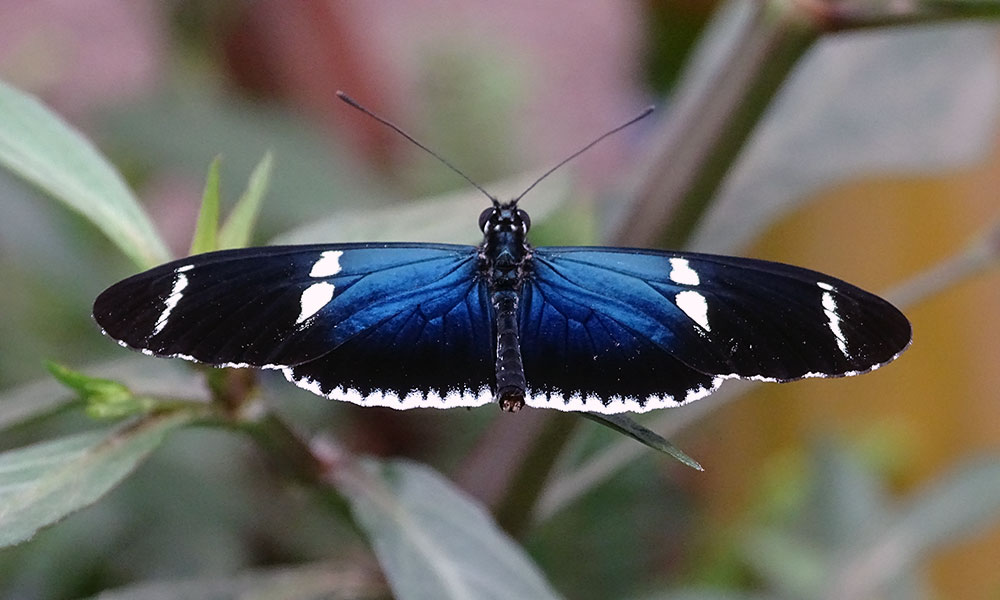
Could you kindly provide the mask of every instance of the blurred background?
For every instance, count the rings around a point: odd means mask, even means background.
[[[393,238],[419,240],[463,231],[453,242],[476,243],[475,216],[485,204],[457,177],[390,131],[335,100],[338,88],[394,121],[498,195],[516,194],[524,175],[542,170],[651,103],[659,105],[654,117],[600,144],[538,192],[539,217],[527,197],[535,245],[602,242],[650,151],[685,62],[715,3],[689,0],[618,2],[342,1],[78,0],[74,2],[0,0],[0,79],[34,94],[87,134],[127,177],[177,256],[190,245],[206,170],[213,156],[223,155],[223,196],[233,199],[266,150],[275,153],[275,172],[256,238],[345,241],[359,229],[368,234],[402,207],[422,235],[385,224]],[[947,287],[906,310],[914,325],[914,345],[897,363],[864,377],[760,386],[699,416],[674,441],[707,468],[700,474],[647,451],[609,480],[529,530],[524,543],[556,588],[570,598],[667,597],[670,589],[700,585],[796,597],[795,578],[824,567],[831,537],[887,516],[975,460],[995,459],[1000,448],[998,275],[995,269]],[[692,243],[695,247],[789,262],[829,273],[882,293],[930,269],[979,239],[999,217],[1000,162],[995,127],[1000,85],[995,29],[956,23],[903,31],[845,34],[823,43],[802,62],[763,122]],[[227,574],[254,567],[338,558],[376,568],[362,539],[272,469],[248,442],[217,430],[182,431],[109,497],[20,547],[0,552],[0,597],[72,598],[143,580]],[[136,269],[90,225],[8,175],[0,172],[0,385],[13,394],[44,378],[44,358],[78,367],[124,359],[127,353],[101,336],[88,314],[100,290]],[[402,413],[332,404],[268,378],[267,399],[305,431],[331,435],[356,452],[424,460],[488,502],[490,493],[468,469],[500,416],[494,410]],[[897,597],[1000,598],[1000,529],[992,518],[900,572]],[[81,415],[68,414],[4,434],[3,449],[87,424]],[[574,446],[581,457],[618,439],[588,422]],[[457,191],[470,204],[469,215],[418,208]],[[183,366],[145,358],[150,373],[170,370],[201,385]]]

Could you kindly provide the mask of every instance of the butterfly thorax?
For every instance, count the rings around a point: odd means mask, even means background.
[[[485,276],[490,295],[495,327],[496,350],[495,354],[496,374],[495,396],[504,410],[513,412],[519,410],[524,404],[526,384],[521,355],[518,328],[519,313],[518,293],[527,271],[531,251],[526,241],[526,235],[530,225],[530,220],[525,212],[516,208],[516,202],[505,205],[497,203],[480,215],[480,225],[484,235],[484,242],[480,249],[481,272]]]
[[[483,212],[479,219],[484,235],[484,241],[480,250],[481,271],[486,278],[491,292],[504,291],[518,291],[526,271],[527,262],[530,255],[530,247],[526,242],[526,236],[530,223],[526,213],[512,205],[497,205]]]

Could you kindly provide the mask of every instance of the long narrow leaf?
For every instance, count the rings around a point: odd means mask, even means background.
[[[213,251],[219,249],[220,182],[220,173],[221,157],[217,156],[211,163],[208,173],[194,235],[190,250],[192,255]]]
[[[219,234],[219,248],[223,249],[244,247],[248,245],[264,198],[269,188],[273,166],[273,157],[269,151],[257,165],[252,172],[246,189],[221,228]]]
[[[118,173],[87,139],[33,97],[0,82],[0,164],[89,220],[139,266],[147,268],[168,260],[169,253],[143,210]]]
[[[609,415],[594,413],[581,413],[582,416],[622,433],[651,448],[667,454],[684,464],[699,471],[704,471],[703,467],[695,460],[686,454],[663,437],[626,416],[617,414]]]
[[[558,598],[538,569],[515,543],[500,529],[483,509],[435,472],[416,463],[401,461],[383,463],[372,460],[359,465],[343,467],[335,478],[336,485],[349,500],[358,523],[369,537],[396,598],[403,600],[444,600],[476,598],[517,598],[523,600]]]

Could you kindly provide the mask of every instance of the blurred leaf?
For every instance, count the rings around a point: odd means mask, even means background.
[[[983,531],[984,527],[994,524],[1000,517],[1000,458],[994,456],[974,460],[957,470],[947,474],[928,489],[924,490],[906,506],[901,508],[898,519],[891,530],[898,539],[905,539],[912,544],[910,548],[916,552],[925,551],[937,545],[956,541]]]
[[[769,588],[780,591],[779,596],[783,597],[803,599],[820,597],[818,593],[825,581],[828,563],[826,553],[801,538],[778,531],[767,529],[760,529],[749,534],[744,550],[745,559],[767,583]]]
[[[168,432],[191,422],[197,416],[188,410],[149,417],[113,431],[95,431],[6,452],[0,454],[0,547],[15,545],[31,538],[39,529],[55,523],[70,514],[93,503],[123,479],[161,443]]]
[[[37,419],[43,418],[56,414],[69,407],[79,403],[78,396],[69,392],[66,387],[47,377],[42,380],[7,389],[0,393],[0,431]]]
[[[87,414],[96,419],[115,419],[147,413],[155,406],[152,398],[135,396],[125,385],[113,380],[89,376],[59,364],[49,361],[46,365],[50,373],[61,383],[77,392],[86,403]]]
[[[869,524],[885,517],[890,503],[883,485],[845,446],[829,441],[822,441],[812,454],[814,474],[804,521],[811,526],[808,536],[829,549],[840,548],[859,538]]]
[[[668,454],[684,464],[699,471],[705,471],[699,463],[661,436],[626,416],[617,414],[609,415],[594,413],[581,413],[582,416],[624,434],[653,449]]]
[[[640,600],[776,600],[776,596],[737,591],[723,590],[715,590],[714,589],[693,589],[672,591],[661,595],[644,596]]]
[[[393,241],[410,241],[452,243],[479,243],[483,237],[478,225],[478,215],[489,206],[489,202],[478,190],[468,189],[436,197],[382,207],[351,211],[340,211],[332,217],[294,229],[275,238],[274,244],[299,244],[332,242]],[[534,221],[540,221],[553,212],[566,198],[569,192],[569,177],[563,173],[556,173],[549,177],[520,204],[530,212]],[[532,172],[496,182],[488,186],[497,198],[512,198],[519,194],[538,177],[539,173]]]
[[[122,359],[93,364],[86,367],[88,372],[119,382],[146,395],[166,396],[189,400],[208,401],[208,395],[200,376],[185,363],[178,361],[163,361],[136,354]],[[64,385],[48,377],[0,392],[0,431],[36,419],[43,418],[73,405],[78,399]]]
[[[249,245],[254,227],[264,198],[267,193],[273,168],[273,158],[271,153],[267,152],[252,172],[246,189],[221,228],[219,235],[219,248],[224,249],[245,247]]]
[[[384,598],[384,589],[371,584],[369,576],[360,569],[342,569],[332,565],[303,567],[252,572],[228,578],[210,578],[144,583],[104,592],[96,596],[95,600],[361,600],[368,598],[377,599]]]
[[[214,251],[219,249],[220,173],[221,157],[217,156],[212,160],[207,176],[195,231],[190,250],[191,255]]]
[[[691,241],[694,249],[732,253],[749,243],[774,220],[789,213],[824,186],[877,173],[922,173],[950,170],[977,160],[993,145],[1000,95],[1000,58],[995,42],[994,24],[969,24],[930,28],[902,28],[823,38],[799,65],[731,171],[708,215]],[[720,47],[718,41],[706,44],[695,60],[698,67],[708,66]],[[715,26],[722,38],[730,32],[725,27]],[[745,15],[729,15],[730,20]]]
[[[109,237],[133,261],[145,269],[169,259],[169,253],[142,209],[115,169],[107,162],[88,140],[31,96],[0,82],[0,163],[14,173],[42,190],[89,220]]]
[[[869,523],[867,541],[841,549],[842,563],[832,571],[828,584],[837,594],[829,596],[846,600],[873,597],[884,585],[897,581],[914,567],[917,561],[934,548],[984,531],[986,527],[1000,521],[1000,457],[987,457],[975,461],[945,476],[900,508],[884,527]]]
[[[337,486],[348,498],[359,525],[366,532],[395,595],[400,600],[436,600],[482,598],[548,599],[558,597],[526,554],[501,530],[481,507],[430,468],[408,461],[380,462],[369,460],[354,467],[344,466],[336,477]]]
[[[346,206],[373,206],[387,204],[387,192],[358,160],[352,160],[352,150],[343,151],[320,127],[285,110],[212,91],[209,83],[196,87],[173,89],[111,114],[106,127],[116,154],[162,169],[165,165],[172,174],[185,174],[194,179],[203,178],[204,166],[218,154],[225,156],[227,168],[220,174],[223,189],[242,189],[247,176],[266,152],[271,151],[281,163],[281,169],[275,173],[270,186],[272,197],[280,199],[280,203],[267,203],[262,207],[261,226],[266,227],[265,236],[286,230],[301,222],[309,222]]]

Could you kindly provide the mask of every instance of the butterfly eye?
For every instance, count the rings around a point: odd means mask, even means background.
[[[524,231],[527,232],[530,228],[531,223],[528,213],[522,210],[518,209],[517,214],[518,218],[520,219],[524,226]]]
[[[479,217],[479,227],[481,231],[486,231],[486,227],[494,213],[496,209],[492,208],[488,208],[481,213]]]

